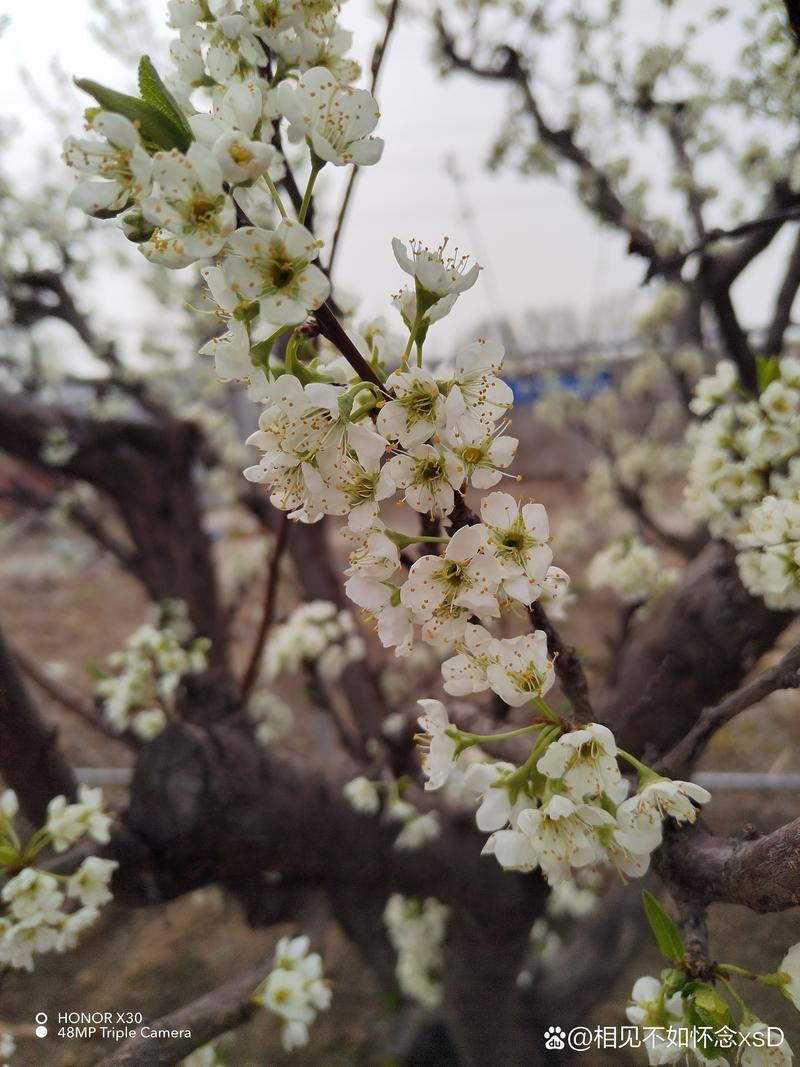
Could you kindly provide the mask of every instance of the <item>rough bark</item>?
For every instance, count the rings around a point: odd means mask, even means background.
[[[0,450],[39,468],[87,482],[113,502],[134,546],[130,569],[154,600],[177,598],[186,602],[190,619],[198,632],[212,639],[214,662],[225,662],[227,639],[225,616],[219,605],[209,539],[204,529],[198,493],[192,474],[198,451],[198,432],[192,424],[171,419],[160,423],[113,419],[103,420],[71,414],[24,396],[0,391]],[[49,430],[64,429],[77,449],[67,462],[56,468],[49,466],[40,455]]]
[[[5,784],[16,791],[23,813],[34,826],[44,824],[48,803],[55,795],[64,795],[72,799],[76,798],[78,785],[74,773],[59,748],[57,730],[46,722],[28,693],[9,647],[0,631],[0,771]]]
[[[651,617],[631,634],[620,659],[615,685],[602,693],[596,703],[600,719],[613,727],[621,746],[641,755],[647,760],[664,753],[686,735],[705,708],[715,704],[738,685],[760,655],[769,650],[792,616],[767,609],[762,600],[751,597],[739,582],[733,550],[727,545],[712,541],[687,568],[679,585],[658,603]]]
[[[800,904],[800,818],[770,833],[752,840],[740,840],[712,835],[701,825],[678,831],[669,829],[657,857],[657,871],[679,898],[697,908],[712,903],[739,904],[758,912],[780,911]]]

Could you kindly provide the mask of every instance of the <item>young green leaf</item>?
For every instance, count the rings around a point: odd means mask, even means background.
[[[645,913],[661,952],[668,960],[679,961],[683,958],[685,950],[680,934],[674,922],[651,893],[645,890],[642,895]]]
[[[732,1020],[730,1008],[726,1000],[709,983],[695,982],[686,987],[684,994],[686,1005],[686,1020],[689,1025],[698,1035],[698,1043],[703,1054],[712,1059],[719,1053],[724,1051],[727,1046],[715,1035],[731,1025]]]
[[[177,102],[160,77],[151,61],[148,55],[141,57],[138,69],[138,81],[141,98],[144,102],[158,110],[178,128],[182,131],[186,138],[190,141],[194,139],[192,131],[184,114]]]
[[[144,143],[166,150],[176,148],[183,152],[188,150],[191,140],[174,122],[152,105],[136,98],[113,90],[87,79],[76,79],[75,84],[81,89],[94,97],[103,109],[120,114],[137,124]]]
[[[767,387],[771,382],[780,378],[780,364],[776,357],[772,357],[756,356],[757,387],[759,395],[764,392]]]

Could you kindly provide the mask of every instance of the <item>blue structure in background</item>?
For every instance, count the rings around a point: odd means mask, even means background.
[[[599,371],[591,375],[578,373],[572,370],[565,370],[546,377],[540,374],[536,374],[506,379],[513,390],[515,404],[522,406],[536,402],[548,389],[557,388],[581,397],[589,398],[609,387],[613,379],[610,370]],[[552,383],[555,376],[557,386]]]

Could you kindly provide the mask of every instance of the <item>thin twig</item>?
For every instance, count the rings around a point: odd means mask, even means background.
[[[800,207],[796,206],[785,210],[768,213],[728,229],[715,228],[708,231],[704,237],[695,244],[673,255],[653,261],[644,279],[646,283],[658,275],[672,272],[682,267],[690,258],[705,253],[710,246],[723,241],[736,239],[749,235],[765,228],[782,225],[787,222],[800,220]]]
[[[548,652],[554,660],[556,673],[564,693],[572,705],[574,714],[578,719],[586,721],[591,720],[594,714],[589,694],[588,682],[575,647],[563,641],[558,631],[548,616],[544,606],[537,600],[529,607],[529,616],[535,629],[543,630],[547,637]]]
[[[660,769],[676,773],[691,766],[699,756],[714,733],[739,714],[775,691],[800,687],[800,644],[797,644],[775,665],[748,684],[731,694],[717,705],[704,710],[695,724],[680,742],[662,760]]]
[[[360,353],[327,302],[314,312],[314,317],[319,327],[320,331],[342,354],[361,379],[377,385],[386,396],[390,395],[375,371]]]
[[[376,46],[373,56],[371,66],[372,77],[370,87],[370,91],[374,96],[389,41],[396,25],[397,15],[400,5],[400,0],[391,0],[386,16],[386,22],[383,36]],[[345,220],[352,197],[356,181],[361,171],[361,167],[353,166],[350,173],[344,195],[340,207],[334,232],[331,243],[331,250],[326,269],[327,275],[332,276],[334,264]]]
[[[84,700],[77,694],[60,685],[48,675],[31,656],[15,645],[10,645],[12,653],[23,672],[44,692],[63,707],[72,712],[89,724],[102,731],[106,732],[102,724],[97,717],[90,702]]]
[[[288,514],[282,511],[277,523],[276,538],[266,576],[264,604],[260,625],[247,667],[243,676],[240,688],[242,700],[246,701],[250,695],[258,678],[265,642],[273,620],[277,596],[280,564],[286,546],[288,531]]]

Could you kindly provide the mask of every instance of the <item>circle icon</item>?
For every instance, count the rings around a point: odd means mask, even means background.
[[[43,1024],[47,1023],[48,1017],[47,1012],[38,1012],[35,1016],[35,1020],[37,1024]]]
[[[38,1038],[43,1038],[47,1036],[48,1031],[47,1027],[43,1025],[38,1025],[35,1030],[35,1033]]]

